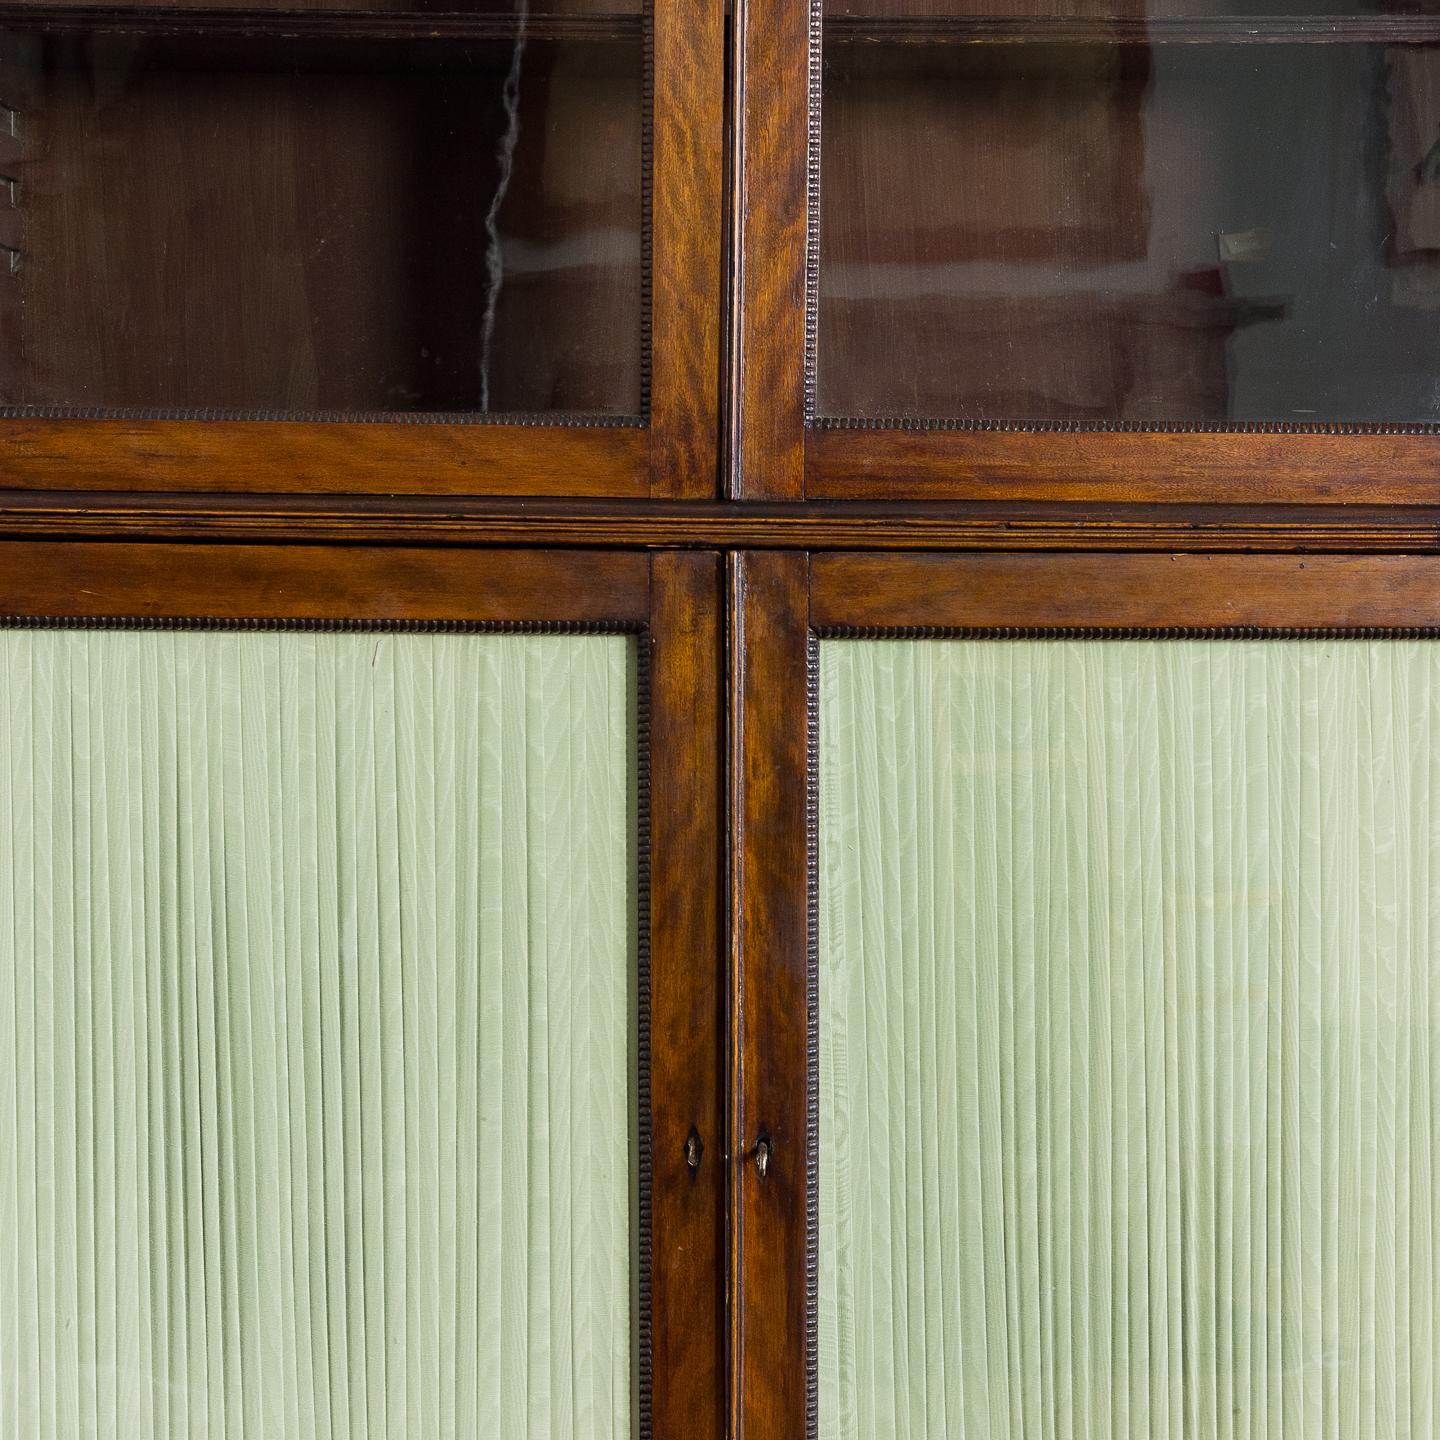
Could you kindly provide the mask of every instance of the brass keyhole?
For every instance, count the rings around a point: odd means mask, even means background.
[[[772,1151],[772,1143],[768,1134],[762,1131],[757,1140],[755,1150],[755,1162],[757,1175],[762,1181],[767,1177]]]
[[[684,1144],[684,1159],[693,1176],[698,1169],[703,1155],[704,1147],[696,1127],[692,1126]]]

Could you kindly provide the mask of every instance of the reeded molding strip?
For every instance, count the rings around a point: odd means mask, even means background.
[[[1440,550],[1440,506],[1298,506],[1005,504],[996,502],[684,502],[356,497],[132,495],[104,492],[0,491],[0,536],[13,539],[61,538],[265,542],[537,546],[932,551],[1125,551],[1434,553]]]

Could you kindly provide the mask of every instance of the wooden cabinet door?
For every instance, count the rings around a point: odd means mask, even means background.
[[[1440,274],[1427,238],[1437,221],[1431,165],[1440,25],[1397,4],[1259,7],[1163,0],[747,0],[740,8],[737,397],[739,424],[731,487],[753,499],[1094,501],[1421,500],[1436,479],[1438,346],[1429,296]]]
[[[496,1435],[720,1436],[724,1424],[722,1027],[717,557],[668,555],[7,544],[0,569],[4,902],[0,909],[0,1199],[8,1240],[0,1278],[0,1414],[13,1434]]]
[[[715,492],[719,346],[723,47],[721,7],[706,0],[638,0],[609,8],[574,0],[540,11],[523,0],[514,6],[472,5],[443,15],[392,5],[8,6],[0,74],[0,308],[9,340],[0,367],[0,457],[10,485],[40,488],[450,493],[708,497]]]
[[[744,555],[734,577],[746,653],[740,669],[735,933],[738,952],[738,1409],[748,1440],[894,1435],[1426,1435],[1433,1429],[1438,1375],[1431,1319],[1437,1300],[1434,1068],[1440,1055],[1440,962],[1434,910],[1440,616],[1432,558],[872,555]]]

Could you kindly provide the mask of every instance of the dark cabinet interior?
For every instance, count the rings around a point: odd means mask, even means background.
[[[0,42],[0,175],[0,323],[8,336],[0,357],[0,404],[96,412],[287,416],[439,413],[460,420],[521,413],[627,418],[643,413],[642,27],[639,13],[537,15],[513,12],[432,17],[414,11],[177,11],[166,6],[117,12],[48,10],[33,25],[13,6]]]
[[[1241,18],[1212,5],[1080,6],[832,4],[824,23],[815,414],[823,417],[961,422],[1424,424],[1440,420],[1440,207],[1434,147],[1440,140],[1440,50],[1414,15],[1288,6]]]

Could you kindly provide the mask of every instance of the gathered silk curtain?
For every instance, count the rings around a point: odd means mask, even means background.
[[[635,641],[627,636],[0,631],[0,1435],[31,1440],[224,1436],[229,1440],[629,1437],[634,1411],[636,1016]]]
[[[1440,1431],[1440,1176],[1440,643],[1391,641],[967,640],[826,640],[821,646],[818,1396],[821,1440],[1260,1440],[1432,1440]]]

